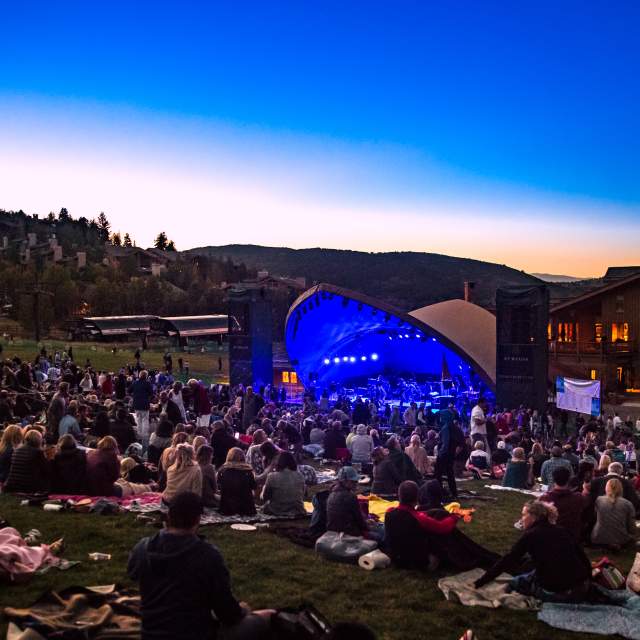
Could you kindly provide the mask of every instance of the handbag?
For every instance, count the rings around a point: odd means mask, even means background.
[[[597,561],[592,562],[592,577],[595,582],[604,588],[612,590],[625,589],[626,579],[624,575],[606,556]]]

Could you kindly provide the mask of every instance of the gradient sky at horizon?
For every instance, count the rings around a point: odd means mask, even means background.
[[[182,248],[212,244],[249,243],[277,246],[429,251],[505,263],[529,271],[598,277],[609,264],[639,264],[640,214],[640,3],[634,2],[599,3],[582,1],[513,3],[460,1],[448,3],[415,2],[233,3],[208,2],[14,3],[3,8],[3,52],[0,56],[0,207],[44,215],[65,206],[75,217],[106,212],[115,230],[127,231],[144,246],[162,229]]]

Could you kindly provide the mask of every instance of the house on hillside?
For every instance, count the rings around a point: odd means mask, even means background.
[[[122,267],[125,262],[131,260],[139,274],[159,276],[167,267],[171,263],[177,259],[177,254],[174,252],[162,251],[154,248],[150,249],[144,249],[137,247],[130,247],[116,246],[109,244],[105,244],[105,253],[104,264],[117,268]]]
[[[610,267],[605,276],[602,286],[551,308],[548,330],[550,370],[556,373],[576,377],[602,380],[604,393],[640,393],[640,267]]]

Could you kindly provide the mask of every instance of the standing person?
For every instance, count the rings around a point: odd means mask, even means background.
[[[480,441],[484,442],[485,450],[490,456],[491,452],[489,442],[487,436],[487,421],[486,417],[487,403],[485,399],[481,397],[478,401],[477,405],[473,407],[470,419],[470,433],[473,442]]]
[[[199,426],[209,427],[211,416],[211,404],[208,395],[207,389],[198,381],[194,379],[190,379],[188,385],[192,393],[194,410],[198,417],[197,424]]]
[[[169,505],[167,528],[151,537],[141,540],[130,553],[127,571],[131,579],[139,582],[140,586],[143,640],[208,640],[212,638],[259,639],[269,636],[269,619],[273,612],[269,611],[251,612],[246,604],[238,602],[232,594],[229,574],[219,550],[213,545],[197,535],[202,509],[201,497],[193,493],[184,492],[177,495]]]
[[[442,487],[442,476],[446,475],[450,493],[454,500],[457,496],[457,488],[454,469],[454,464],[456,452],[464,445],[464,436],[456,419],[444,423],[439,434],[440,439],[438,444],[435,471],[435,478]]]
[[[150,431],[149,413],[151,400],[153,396],[153,388],[148,379],[148,371],[142,370],[139,375],[138,379],[133,383],[132,388],[133,409],[135,413],[138,431],[138,435],[141,439],[145,451],[148,446]]]

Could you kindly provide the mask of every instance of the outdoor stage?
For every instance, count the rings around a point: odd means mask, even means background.
[[[286,319],[285,340],[290,361],[306,390],[314,390],[317,396],[328,392],[330,399],[340,396],[369,398],[379,404],[405,405],[410,402],[424,403],[435,412],[452,402],[459,407],[475,403],[480,395],[493,397],[495,390],[496,334],[495,317],[483,308],[461,300],[451,300],[406,313],[386,303],[358,293],[326,284],[319,284],[301,295],[292,306]]]

